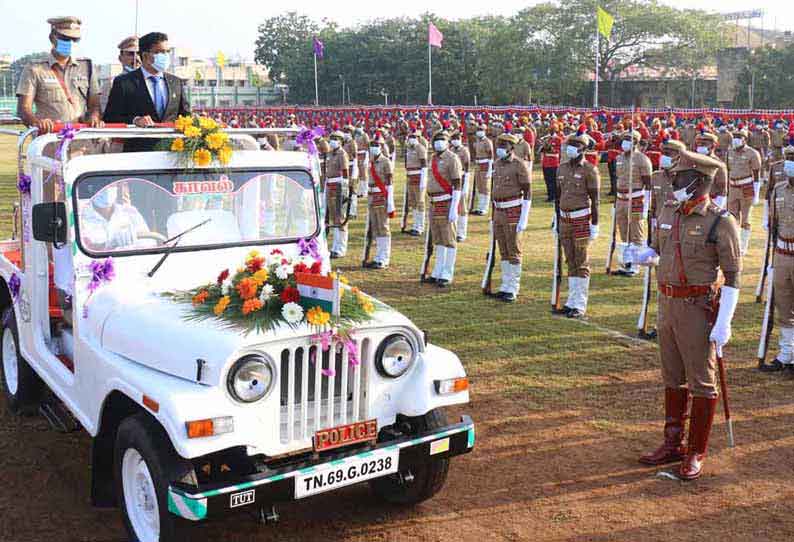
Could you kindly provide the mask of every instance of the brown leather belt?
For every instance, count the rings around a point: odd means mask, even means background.
[[[667,284],[658,284],[658,291],[664,296],[672,298],[691,298],[703,296],[709,294],[712,290],[712,286],[708,285],[682,286]]]

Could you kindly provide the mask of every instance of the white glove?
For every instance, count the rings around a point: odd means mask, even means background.
[[[387,185],[387,200],[386,207],[387,213],[391,213],[395,212],[395,207],[393,191],[393,185]]]
[[[110,248],[119,248],[132,246],[137,240],[137,236],[133,224],[126,224],[110,232],[109,237],[109,244]]]
[[[464,173],[463,176],[463,186],[462,190],[464,194],[469,192],[469,173]]]
[[[427,175],[428,171],[426,167],[420,169],[420,173],[419,188],[420,192],[422,192],[426,190],[427,184]]]
[[[769,216],[768,201],[764,200],[763,204],[764,210],[763,208],[762,226],[764,231],[768,231],[769,227]]]
[[[716,343],[717,348],[720,349],[727,344],[731,337],[731,322],[738,302],[739,294],[739,289],[727,286],[723,286],[721,296],[719,310],[716,321],[711,331],[709,338],[710,341]]]
[[[727,201],[727,197],[725,196],[716,196],[713,200],[716,205],[724,209],[726,208]]]
[[[488,161],[488,168],[487,172],[486,177],[489,178],[492,176],[493,170],[493,163],[494,161],[492,159]]]
[[[653,248],[647,247],[640,248],[634,245],[630,245],[624,250],[623,257],[624,264],[634,264],[648,266],[654,266],[658,264],[659,256]]]
[[[368,183],[369,182],[363,179],[359,180],[357,195],[363,195],[367,193],[369,188]]]
[[[643,190],[643,216],[648,216],[650,208],[651,198],[651,190]]]
[[[519,233],[525,231],[527,227],[528,223],[529,214],[531,207],[531,200],[526,199],[522,200],[521,207],[521,213],[516,228],[516,232]]]
[[[651,228],[652,230],[656,230],[657,228],[657,219],[655,218],[651,218]]]
[[[456,222],[459,216],[458,209],[462,193],[460,190],[453,190],[452,198],[449,212],[448,217],[449,222]]]
[[[759,201],[760,191],[760,182],[755,182],[754,180],[753,184],[754,194],[752,204],[755,205],[759,204],[760,200]]]
[[[589,239],[592,241],[598,238],[599,234],[599,225],[597,224],[590,224],[590,235]]]
[[[362,164],[365,168],[369,166],[370,156],[368,151],[366,154],[365,152],[364,158]]]

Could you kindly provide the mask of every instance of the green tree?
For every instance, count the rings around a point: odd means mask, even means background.
[[[752,107],[767,109],[794,108],[794,74],[790,68],[794,63],[794,44],[790,44],[782,48],[766,47],[754,50],[748,64],[740,74],[738,80],[738,94],[735,101],[736,107],[750,107],[750,89],[753,89]]]

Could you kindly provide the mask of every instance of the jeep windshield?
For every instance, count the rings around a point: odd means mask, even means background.
[[[285,171],[237,170],[222,172],[192,171],[102,173],[82,175],[75,183],[73,206],[76,210],[75,232],[79,247],[90,256],[160,253],[171,248],[176,252],[238,246],[292,242],[317,235],[319,227],[316,197],[310,173],[298,169]]]

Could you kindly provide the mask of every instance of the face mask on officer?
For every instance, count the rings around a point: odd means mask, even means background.
[[[624,152],[630,152],[633,146],[632,141],[627,140],[623,140],[621,144],[621,147]]]
[[[481,139],[485,137],[485,133],[483,130],[479,130],[477,131],[476,132],[476,136]]]
[[[508,147],[501,147],[501,146],[496,148],[496,156],[500,159],[504,159],[508,157],[512,149]]]
[[[790,178],[794,178],[794,160],[785,160],[784,165],[784,172],[786,176]]]
[[[340,144],[340,142],[336,139],[331,139],[329,143],[330,148],[335,150],[339,148]]]
[[[462,144],[462,140],[457,138],[453,139],[451,141],[452,146],[459,148]]]
[[[91,199],[92,203],[96,208],[106,209],[111,207],[115,204],[117,197],[117,187],[111,186],[102,190]]]
[[[170,57],[168,53],[164,52],[160,52],[153,55],[152,66],[159,72],[165,72],[169,68],[170,64]]]
[[[440,140],[435,140],[433,143],[434,150],[438,152],[442,152],[447,149],[447,141],[442,139]]]
[[[417,139],[416,137],[411,137],[409,138],[408,139],[408,143],[411,147],[412,146],[416,145],[418,140]]]
[[[734,148],[737,149],[741,148],[744,144],[744,139],[742,138],[733,138],[733,139],[732,143]]]
[[[710,154],[710,148],[707,146],[698,146],[696,150],[698,151],[696,152],[703,155],[707,155]]]
[[[75,54],[76,46],[76,42],[68,39],[55,38],[55,45],[54,49],[57,54],[63,57],[70,57]]]
[[[350,141],[352,137],[352,135],[348,132],[346,132],[345,131],[344,136],[345,141]]]
[[[379,156],[381,152],[381,148],[378,146],[371,146],[369,149],[372,157],[377,157]]]
[[[675,163],[673,157],[666,155],[662,155],[660,159],[660,167],[663,169],[671,169],[674,165]]]
[[[574,145],[567,145],[566,148],[566,154],[569,159],[574,159],[578,157],[580,153],[580,148]]]

